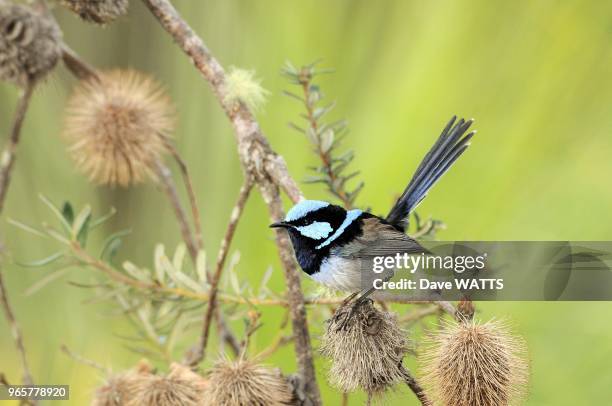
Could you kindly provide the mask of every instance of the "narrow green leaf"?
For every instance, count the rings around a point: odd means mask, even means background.
[[[29,287],[25,292],[25,296],[30,296],[38,291],[50,283],[66,274],[70,269],[63,268],[52,272]]]
[[[149,278],[149,273],[139,268],[134,264],[129,261],[125,261],[122,265],[123,269],[131,276],[136,279],[142,281],[147,281],[151,278]]]
[[[326,114],[330,111],[336,106],[336,102],[334,101],[326,106],[315,109],[313,113],[313,117],[316,121],[320,119]]]
[[[283,89],[283,94],[287,96],[295,99],[301,102],[302,103],[306,102],[305,101],[302,97],[294,93],[284,90]]]
[[[39,194],[39,197],[42,202],[46,205],[47,205],[60,221],[60,222],[65,229],[66,231],[70,233],[72,228],[70,224],[67,222],[62,213],[48,198],[41,194]]]
[[[122,242],[121,237],[125,236],[131,233],[131,229],[120,231],[111,235],[104,241],[102,249],[99,256],[100,259],[106,262],[111,262]]]
[[[63,203],[62,214],[66,221],[70,224],[72,224],[74,220],[74,212],[71,203],[67,201]]]
[[[181,243],[176,248],[172,262],[173,265],[176,270],[181,271],[183,268],[183,264],[186,252],[186,248],[185,244]]]
[[[39,236],[39,237],[48,238],[48,235],[47,235],[40,231],[32,227],[18,221],[12,219],[8,219],[8,223],[25,231],[32,234]]]
[[[330,180],[329,179],[325,177],[313,176],[307,176],[303,181],[303,182],[309,184],[322,183],[326,183]]]
[[[334,142],[334,134],[333,130],[329,129],[328,128],[321,136],[321,140],[320,147],[322,152],[327,154],[330,150]]]
[[[105,222],[114,216],[117,212],[117,210],[113,207],[111,207],[111,210],[105,215],[99,218],[92,221],[91,220],[90,229],[93,229],[97,227]]]
[[[205,282],[206,284],[207,278],[206,252],[201,250],[198,254],[196,261],[196,270],[199,280],[199,281],[203,286]]]
[[[319,138],[317,133],[315,129],[311,127],[308,127],[306,131],[306,135],[308,139],[312,144],[317,145],[319,144]]]
[[[304,129],[300,127],[296,124],[292,122],[289,122],[288,125],[291,128],[303,134],[305,134],[305,130]]]
[[[49,256],[39,260],[28,262],[16,262],[19,266],[26,267],[40,267],[48,265],[61,258],[64,256],[64,252],[57,252]]]

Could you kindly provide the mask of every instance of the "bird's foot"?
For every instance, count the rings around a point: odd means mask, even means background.
[[[338,324],[336,331],[346,331],[350,324],[351,319],[356,316],[357,312],[361,306],[372,303],[372,300],[367,297],[361,296],[351,304],[350,303],[350,308],[348,312],[344,311],[339,313],[337,317],[339,318],[343,316],[343,318]],[[351,295],[351,300],[356,295]],[[348,302],[345,306],[349,305]]]

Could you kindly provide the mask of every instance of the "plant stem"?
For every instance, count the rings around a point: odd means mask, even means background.
[[[220,279],[233,237],[253,185],[250,179],[246,179],[240,190],[237,201],[232,211],[228,225],[218,253],[215,267],[215,271],[212,277],[208,305],[204,317],[203,328],[199,344],[195,354],[192,359],[188,361],[188,364],[193,367],[201,362],[204,358],[210,332],[212,317],[217,305],[217,301],[218,287]]]
[[[0,213],[2,212],[10,183],[12,172],[16,158],[17,149],[20,139],[22,126],[28,109],[35,85],[34,83],[28,83],[23,90],[21,95],[15,112],[8,143],[0,157]]]
[[[65,44],[63,44],[62,49],[62,58],[65,65],[72,74],[79,79],[83,80],[87,80],[93,78],[97,80],[100,80],[99,76],[96,70],[84,61],[70,48]]]
[[[35,82],[28,82],[22,92],[14,116],[9,139],[8,144],[0,157],[0,213],[2,212],[10,183],[16,157],[17,149],[20,139],[21,131],[35,86]],[[22,334],[18,323],[16,319],[9,300],[1,268],[0,271],[0,301],[2,305],[6,319],[10,327],[14,342],[22,365],[23,373],[23,383],[26,385],[33,385],[33,380],[27,360],[27,356]],[[30,404],[37,405],[39,401],[31,401]]]
[[[2,272],[0,272],[0,301],[4,310],[5,316],[11,330],[11,331],[23,369],[23,384],[28,385],[33,385],[33,379],[28,365],[26,351],[21,330],[18,324],[11,307],[3,278]]]
[[[194,225],[194,231],[196,243],[200,251],[204,249],[202,234],[201,217],[197,202],[196,195],[193,187],[193,183],[186,164],[174,146],[167,137],[161,134],[158,134],[161,138],[166,148],[171,154],[177,163],[181,172],[184,183],[188,194]]]
[[[329,178],[329,188],[330,192],[340,199],[343,205],[346,209],[350,209],[352,205],[349,197],[344,189],[336,187],[337,181],[337,177],[335,172],[332,167],[332,158],[329,151],[324,151],[322,147],[322,143],[318,142],[316,146],[317,148],[317,152],[323,164],[324,169]],[[318,134],[318,123],[314,115],[314,107],[310,101],[310,87],[312,78],[310,76],[301,79],[301,83],[304,96],[304,102],[306,110],[306,116],[309,123],[315,134]]]
[[[168,198],[175,213],[179,225],[183,240],[187,247],[189,253],[194,264],[196,263],[199,250],[193,237],[186,214],[177,192],[176,187],[169,168],[159,161],[154,163],[154,168],[162,186],[164,192]]]
[[[422,405],[427,406],[431,406],[432,404],[426,395],[424,390],[418,382],[406,368],[402,365],[400,365],[400,369],[403,377],[406,384],[414,393]]]

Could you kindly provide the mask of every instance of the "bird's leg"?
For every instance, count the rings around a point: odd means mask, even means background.
[[[349,303],[359,294],[359,291],[351,294],[346,298],[345,298],[341,304],[341,307],[343,307],[347,305]]]
[[[368,298],[369,293],[365,292],[368,293],[361,296],[350,305],[350,311],[346,314],[338,327],[337,331],[346,330],[348,326],[349,321],[356,315],[358,308],[365,304],[371,303],[371,299]]]
[[[339,308],[340,309],[341,309],[348,305],[359,293],[359,291],[355,292],[346,297],[342,302]],[[334,322],[338,320],[336,319],[340,316],[338,314],[333,317]]]
[[[371,287],[355,300],[351,306],[350,312],[346,313],[346,315],[343,320],[340,324],[338,330],[345,330],[348,325],[348,321],[354,316],[358,308],[362,305],[367,303],[372,300],[368,298],[376,289],[373,287]],[[359,292],[355,292],[348,297],[344,300],[342,306],[345,306],[356,297]],[[385,278],[386,281],[390,279],[390,277]]]

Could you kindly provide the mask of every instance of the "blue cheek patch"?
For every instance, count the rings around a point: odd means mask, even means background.
[[[296,231],[297,230],[304,236],[313,239],[318,240],[326,238],[334,230],[328,222],[315,222],[307,226],[295,227]]]
[[[346,216],[343,222],[333,235],[326,239],[326,240],[316,247],[316,249],[322,248],[328,245],[341,236],[345,229],[349,226],[363,213],[362,210],[356,209],[348,211]]]
[[[297,220],[305,216],[309,213],[328,206],[331,204],[323,201],[311,200],[305,200],[300,202],[291,208],[288,212],[285,218],[285,221],[289,222]]]

